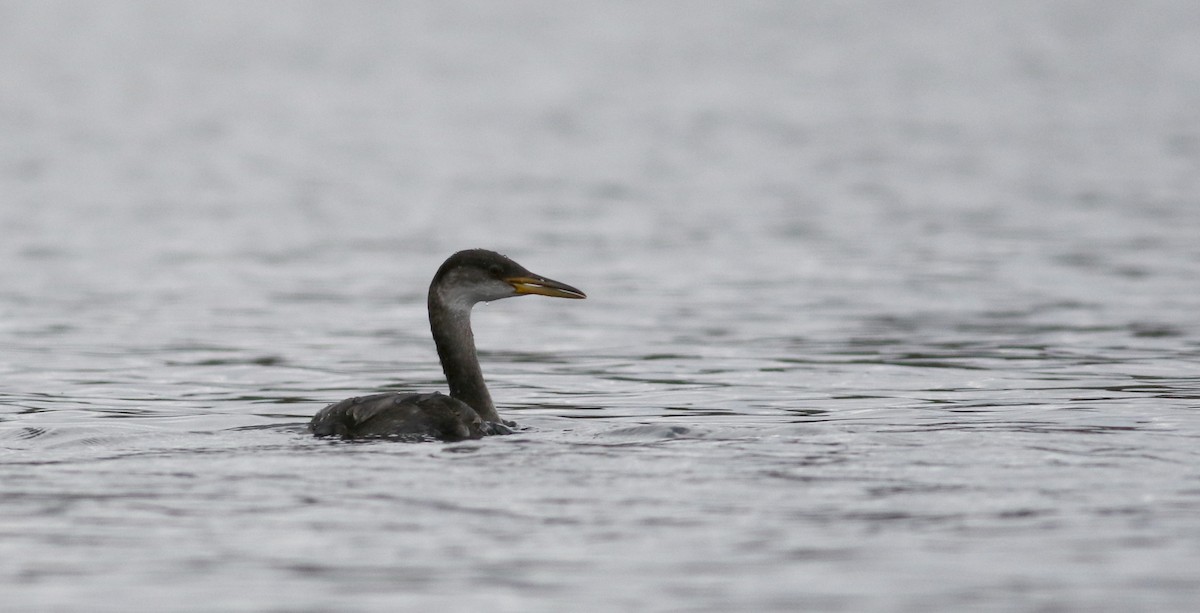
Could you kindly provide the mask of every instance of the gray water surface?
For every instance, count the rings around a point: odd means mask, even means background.
[[[0,2],[0,590],[4,611],[1195,611],[1200,587],[1200,3],[1184,2],[540,2],[318,3]],[[474,321],[485,372],[502,414],[523,426],[517,434],[455,444],[344,443],[310,438],[303,425],[325,403],[382,390],[444,390],[424,311],[424,288],[444,257],[468,246],[501,250],[536,272],[583,288],[588,301],[525,298],[478,306]]]

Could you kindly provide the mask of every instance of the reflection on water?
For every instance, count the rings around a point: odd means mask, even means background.
[[[120,2],[93,5],[30,3],[0,8],[3,143],[0,152],[0,519],[0,582],[12,610],[752,610],[1190,610],[1200,598],[1200,221],[1197,5],[1167,1],[1141,13],[1119,4],[1014,3],[988,9],[928,4],[870,11],[795,3],[652,5],[517,3],[157,6]],[[303,425],[325,403],[361,393],[444,389],[423,306],[429,277],[449,252],[489,246],[590,291],[572,310],[526,300],[479,306],[474,319],[484,370],[502,415],[521,424],[513,435],[452,444],[323,441],[308,436]]]

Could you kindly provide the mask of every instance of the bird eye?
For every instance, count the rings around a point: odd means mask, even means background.
[[[494,265],[489,266],[488,270],[490,274],[498,278],[502,275],[502,270],[500,266],[492,264]]]

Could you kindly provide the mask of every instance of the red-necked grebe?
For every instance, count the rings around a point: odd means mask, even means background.
[[[316,436],[339,436],[345,438],[398,438],[417,440],[431,438],[450,441],[475,438],[509,431],[497,412],[482,376],[470,323],[471,310],[475,303],[530,294],[577,299],[586,298],[585,294],[576,288],[532,273],[506,256],[487,250],[476,249],[457,252],[445,261],[434,276],[428,292],[428,310],[431,329],[443,370],[450,389],[449,397],[440,393],[420,394],[391,392],[347,399],[327,406],[315,415],[308,426]]]

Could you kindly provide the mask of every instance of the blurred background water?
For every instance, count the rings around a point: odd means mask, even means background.
[[[1200,592],[1200,5],[1189,1],[765,2],[0,2],[0,577],[5,611],[577,611],[882,610],[1194,611]],[[516,435],[456,444],[340,443],[310,439],[303,423],[325,403],[378,390],[444,389],[424,314],[424,288],[448,253],[485,246],[590,293],[586,302],[527,299],[477,307],[474,320],[485,371],[502,414],[526,428]]]

